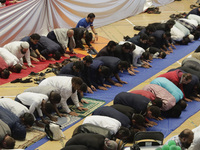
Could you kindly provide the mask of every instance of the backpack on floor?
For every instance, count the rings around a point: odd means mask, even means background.
[[[45,125],[45,131],[47,135],[47,137],[51,140],[59,140],[64,137],[63,131],[61,130],[61,126],[58,124],[52,122],[49,124]]]

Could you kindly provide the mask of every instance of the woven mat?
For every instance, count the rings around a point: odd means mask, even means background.
[[[24,149],[29,146],[38,141],[46,136],[46,133],[38,130],[32,129],[32,130],[27,132],[26,139],[25,141],[20,141],[16,140],[15,149]]]
[[[95,110],[105,104],[105,101],[93,99],[91,98],[84,98],[82,99],[88,102],[88,104],[83,104],[84,109],[85,108],[89,108],[88,109],[87,111],[81,111],[77,109],[74,105],[69,105],[69,108],[73,111],[74,111],[80,115],[78,116],[83,118],[87,116],[93,112]]]

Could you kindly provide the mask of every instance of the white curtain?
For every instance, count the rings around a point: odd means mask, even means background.
[[[165,5],[170,3],[174,1],[175,0],[152,0],[153,6],[157,6],[156,7]]]
[[[95,27],[100,27],[120,20],[125,18],[139,14],[152,5],[158,6],[168,4],[174,0],[26,0],[11,6],[5,7],[0,8],[0,45],[1,47],[10,41],[19,40],[25,36],[29,35],[33,33],[38,33],[42,35],[46,34],[50,31],[55,28],[62,27],[68,28],[75,27],[77,23],[81,18],[86,17],[88,13],[93,12],[96,16],[94,23]]]

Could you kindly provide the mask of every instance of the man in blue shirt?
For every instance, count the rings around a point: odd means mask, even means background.
[[[95,30],[93,24],[93,22],[95,18],[95,14],[93,13],[89,13],[91,14],[88,14],[87,18],[83,18],[77,23],[76,28],[84,28],[89,29],[90,26],[92,31],[95,35],[95,38],[98,42],[98,35]]]
[[[34,61],[39,62],[39,58],[41,61],[45,61],[47,59],[42,55],[41,54],[38,49],[38,43],[40,40],[40,35],[36,33],[32,34],[31,36],[27,36],[21,39],[21,41],[25,41],[29,43],[30,47],[29,46],[30,52],[30,58]]]

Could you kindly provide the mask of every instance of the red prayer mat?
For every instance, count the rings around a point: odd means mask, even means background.
[[[1,79],[0,77],[0,85],[10,82],[18,78],[23,78],[27,76],[32,72],[35,72],[36,73],[41,71],[47,68],[49,64],[50,63],[55,64],[53,63],[60,62],[61,62],[66,59],[69,59],[69,57],[63,57],[62,55],[62,59],[61,59],[57,61],[53,61],[47,60],[44,62],[36,62],[32,61],[32,64],[36,67],[32,68],[26,67],[28,68],[26,70],[22,69],[21,72],[22,73],[14,73],[10,74],[9,78],[7,79]],[[76,56],[80,58],[84,57],[86,55],[80,54],[76,54]],[[70,54],[70,56],[74,56],[75,54]],[[27,66],[26,63],[24,64]]]

